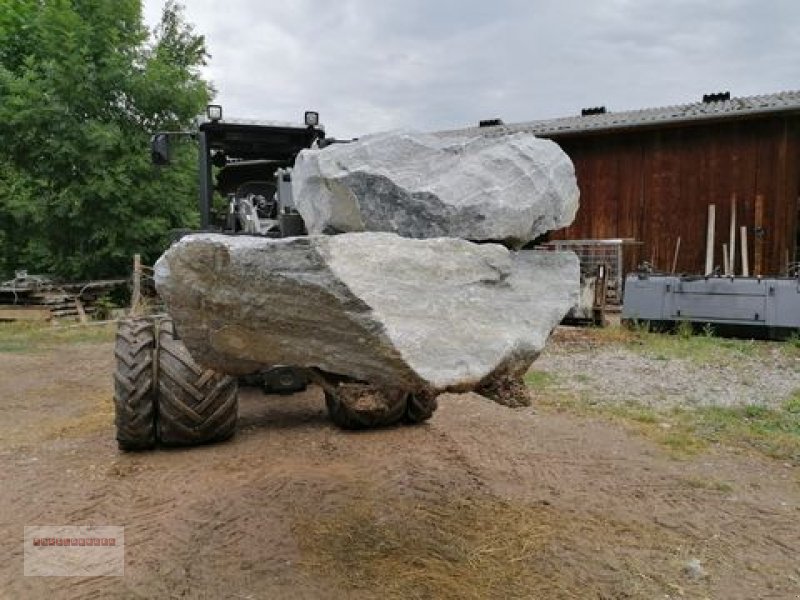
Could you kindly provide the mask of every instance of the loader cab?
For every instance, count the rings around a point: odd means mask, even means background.
[[[199,209],[201,217],[201,229],[205,231],[220,231],[277,237],[302,234],[304,227],[291,199],[290,169],[300,151],[324,140],[324,129],[320,123],[318,112],[306,111],[303,124],[224,119],[221,105],[208,105],[205,117],[199,120],[196,132],[166,132],[155,134],[151,140],[151,157],[155,165],[168,165],[170,161],[170,136],[191,134],[198,142]],[[212,210],[215,191],[228,201],[225,215],[215,215]]]

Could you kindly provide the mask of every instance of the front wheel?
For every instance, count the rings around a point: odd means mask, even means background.
[[[121,320],[118,325],[114,352],[116,360],[116,366],[114,374],[114,396],[116,437],[121,450],[145,450],[154,447],[156,442],[155,424],[156,414],[156,388],[154,380],[154,365],[155,345],[154,324],[151,318],[132,318]]]
[[[150,449],[160,444],[170,446],[188,446],[223,440],[233,435],[236,425],[238,404],[236,380],[220,373],[201,367],[194,362],[183,344],[176,336],[171,318],[143,317],[124,319],[119,322],[115,347],[116,367],[114,375],[115,390],[114,395],[116,435],[120,449],[125,451]]]
[[[236,379],[209,369],[204,368],[195,363],[185,346],[177,337],[172,319],[166,318],[160,322],[158,329],[158,417],[156,423],[158,442],[168,446],[190,446],[225,440],[234,435],[238,414],[238,388]]]

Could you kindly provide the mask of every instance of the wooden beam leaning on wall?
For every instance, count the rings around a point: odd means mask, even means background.
[[[749,262],[747,242],[747,226],[740,226],[741,248],[742,276],[749,277]]]
[[[714,258],[715,217],[715,205],[711,203],[708,207],[708,221],[707,228],[706,251],[706,258],[704,275],[711,275],[714,268],[713,262]]]
[[[763,258],[764,237],[765,233],[763,229],[764,209],[764,198],[762,194],[757,194],[755,202],[754,237],[754,258],[753,271],[755,276],[759,276],[763,275]]]
[[[731,197],[731,215],[729,237],[729,270],[728,275],[732,276],[736,275],[736,226],[736,195],[734,192]]]

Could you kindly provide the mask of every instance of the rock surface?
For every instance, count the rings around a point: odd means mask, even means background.
[[[199,234],[185,237],[160,257],[155,269],[156,285],[189,351],[200,364],[231,374],[245,374],[270,365],[283,364],[312,367],[371,383],[413,390],[470,390],[497,374],[521,375],[540,353],[551,330],[578,298],[578,261],[573,253],[513,252],[498,244],[477,244],[453,238],[414,240],[387,233],[355,233],[339,235],[275,239]]]
[[[578,208],[579,193],[571,159],[553,142],[522,133],[493,137],[395,132],[367,136],[356,142],[302,151],[296,161],[293,172],[294,200],[310,234],[368,231],[392,232],[411,238],[455,237],[476,241],[500,241],[512,247],[519,247],[548,231],[570,225]]]

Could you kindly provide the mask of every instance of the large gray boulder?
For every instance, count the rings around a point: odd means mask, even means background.
[[[413,238],[456,237],[476,241],[499,241],[516,248],[548,231],[568,226],[573,220],[578,206],[579,193],[571,160],[554,142],[523,133],[492,137],[400,132],[369,135],[356,142],[302,151],[296,161],[293,172],[294,200],[311,234],[367,231],[386,231]]]
[[[312,367],[371,383],[411,390],[471,390],[494,375],[521,375],[541,351],[550,332],[578,298],[579,266],[574,253],[512,252],[497,244],[477,244],[454,238],[414,240],[387,233],[356,233],[352,234],[275,239],[199,234],[185,237],[162,256],[155,266],[155,282],[184,342],[198,363],[231,374],[242,374],[275,364]]]

